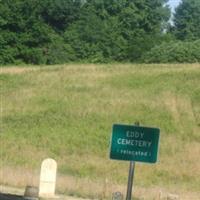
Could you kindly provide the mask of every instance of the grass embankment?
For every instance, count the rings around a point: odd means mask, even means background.
[[[58,190],[73,194],[77,194],[96,197],[107,196],[112,192],[117,190],[117,185],[126,185],[127,179],[128,162],[112,161],[108,159],[110,133],[113,123],[122,123],[131,124],[137,121],[146,126],[160,127],[161,133],[159,164],[153,165],[136,163],[135,184],[140,188],[164,188],[176,192],[198,192],[200,180],[200,65],[195,65],[69,65],[45,67],[32,67],[27,70],[15,68],[2,68],[0,76],[1,80],[1,109],[2,131],[0,135],[1,147],[0,159],[1,175],[1,183],[14,185],[27,184],[27,179],[23,178],[26,172],[39,171],[41,162],[45,157],[51,157],[57,160],[60,180]]]

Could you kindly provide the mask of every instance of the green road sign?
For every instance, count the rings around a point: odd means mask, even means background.
[[[113,127],[111,141],[110,154],[110,158],[113,159],[119,160],[136,161],[142,162],[155,163],[157,160],[158,148],[159,142],[159,138],[160,130],[157,128],[152,128],[139,126],[127,125],[114,124]]]

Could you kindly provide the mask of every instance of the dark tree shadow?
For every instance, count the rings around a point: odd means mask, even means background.
[[[0,200],[24,200],[26,199],[22,197],[24,196],[15,195],[11,194],[8,194],[0,193]]]

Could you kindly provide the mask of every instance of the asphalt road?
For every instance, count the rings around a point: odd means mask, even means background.
[[[6,186],[0,185],[0,200],[27,200],[27,198],[24,198],[24,190],[22,189],[14,188]],[[70,196],[58,195],[57,197],[56,195],[54,200],[89,200],[91,199],[86,199],[78,198]],[[50,200],[49,198],[48,200]]]
[[[0,200],[26,200],[22,197],[24,196],[14,195],[8,194],[4,194],[0,193]]]

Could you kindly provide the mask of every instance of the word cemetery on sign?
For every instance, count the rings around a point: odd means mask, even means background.
[[[110,157],[112,159],[120,160],[137,161],[142,162],[155,163],[157,160],[158,147],[160,130],[157,128],[153,128],[137,126],[127,125],[114,124],[113,127],[111,140]]]

